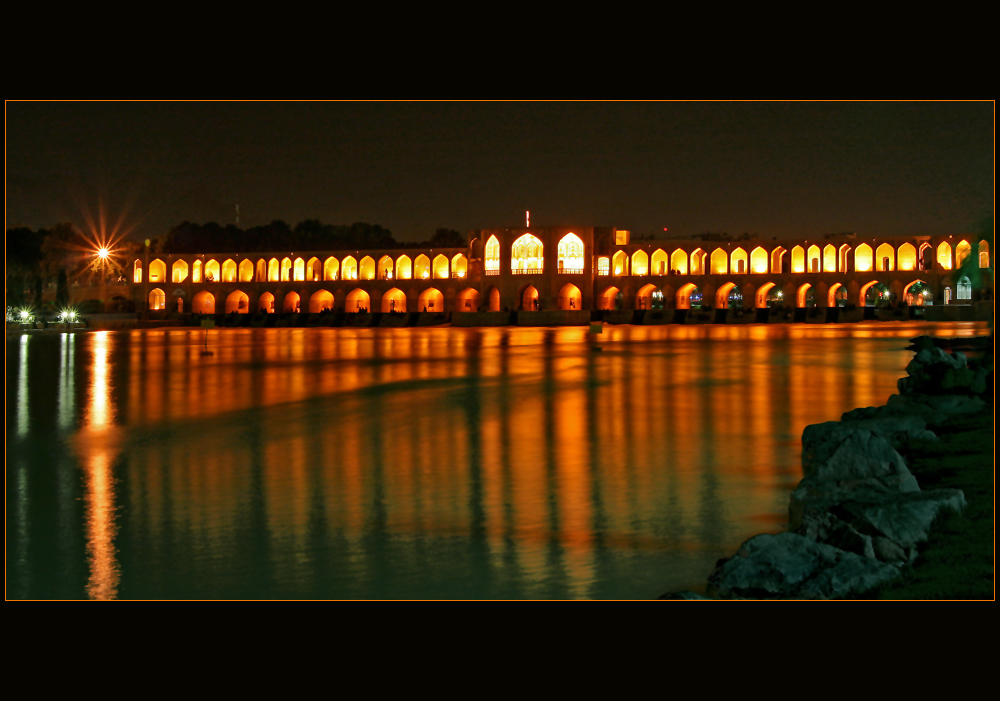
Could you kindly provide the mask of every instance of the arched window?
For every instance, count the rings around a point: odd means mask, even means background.
[[[203,264],[201,260],[196,259],[192,265],[192,283],[203,283]]]
[[[412,279],[412,262],[408,255],[403,254],[397,259],[395,264],[396,268],[396,279]]]
[[[295,259],[294,263],[293,272],[295,281],[305,281],[305,261],[300,257]]]
[[[872,262],[873,252],[870,245],[863,243],[856,248],[854,257],[855,267],[855,271],[860,272],[868,272],[873,269]]]
[[[741,274],[746,274],[748,269],[747,260],[747,255],[744,249],[739,247],[731,253],[731,269],[734,273]]]
[[[405,294],[399,289],[394,287],[384,293],[382,298],[381,311],[384,313],[402,313],[407,311],[407,302]]]
[[[444,298],[442,293],[435,288],[431,287],[424,290],[419,296],[417,302],[417,312],[440,312],[444,311]],[[476,311],[478,305],[477,301],[474,307],[469,293],[475,290],[467,290],[458,296],[462,298],[455,309],[458,311]]]
[[[768,255],[765,249],[761,247],[757,247],[751,252],[750,259],[750,269],[753,274],[766,274],[768,271]]]
[[[485,246],[484,254],[486,275],[498,275],[500,270],[500,245],[496,235],[491,235]]]
[[[530,234],[524,234],[512,243],[512,252],[511,265],[512,273],[541,273],[544,267],[543,244],[538,238]]]
[[[149,264],[149,282],[166,282],[166,265],[161,259],[156,259]]]
[[[807,256],[808,262],[808,270],[812,273],[817,273],[821,272],[821,254],[819,246],[815,245],[811,245],[808,250]]]
[[[217,261],[211,258],[205,265],[204,275],[205,277],[205,282],[217,282],[221,281],[221,267]]]
[[[183,260],[177,260],[172,265],[172,282],[176,283],[180,283],[187,279],[189,268],[187,262]]]
[[[805,272],[805,252],[802,246],[794,246],[791,252],[791,272],[796,273],[801,273]]]
[[[557,300],[557,305],[560,310],[582,310],[582,297],[580,289],[572,284],[567,284],[562,287],[559,293]]]
[[[239,290],[236,290],[227,297],[225,310],[227,314],[235,313],[244,314],[249,312],[249,298],[247,294]]]
[[[236,281],[237,275],[237,264],[231,259],[227,259],[222,266],[222,281],[227,282],[232,282]]]
[[[358,280],[357,260],[352,256],[348,256],[343,259],[341,269],[342,280]]]
[[[955,253],[956,267],[961,267],[964,261],[971,253],[971,246],[967,241],[963,240],[956,246]],[[961,292],[959,291],[958,299],[963,299],[961,296]]]
[[[338,278],[340,264],[337,258],[332,256],[327,258],[323,266],[323,279],[326,281],[336,281]]]
[[[848,244],[842,244],[838,250],[838,268],[839,272],[848,272],[848,255],[851,249]]]
[[[365,256],[360,261],[358,265],[358,270],[359,278],[365,280],[370,280],[375,279],[375,262],[373,258],[369,256]]]
[[[149,297],[149,310],[165,310],[165,294],[162,289],[156,288],[151,291]]]
[[[252,282],[254,275],[254,267],[253,262],[249,259],[243,259],[238,267],[239,275],[239,280],[242,282]]]
[[[899,248],[897,252],[897,266],[900,271],[913,271],[917,269],[917,258],[916,249],[911,243],[904,243]]]
[[[134,283],[142,283],[142,260],[135,260],[133,265],[134,269],[133,273]]]
[[[377,267],[377,275],[379,280],[386,280],[393,279],[394,275],[394,263],[392,257],[385,255],[379,259]]]
[[[725,250],[720,248],[717,248],[712,252],[710,261],[712,274],[724,274],[728,273],[728,256]]]
[[[615,253],[612,259],[612,264],[613,274],[616,276],[624,276],[628,275],[628,255],[623,251],[620,250]]]
[[[453,278],[464,278],[467,276],[468,268],[467,260],[463,253],[458,253],[451,259],[451,274]]]
[[[952,270],[952,250],[950,245],[947,241],[943,241],[937,248],[937,262],[940,267],[946,270]]]
[[[876,267],[877,271],[891,271],[895,270],[895,252],[893,247],[887,243],[882,243],[876,250],[875,256],[876,260]]]
[[[689,269],[687,252],[682,249],[677,249],[671,254],[670,261],[670,269],[674,271],[677,274],[687,275]]]
[[[569,233],[560,240],[557,248],[558,252],[558,269],[560,273],[569,274],[582,274],[584,270],[584,246],[582,240],[575,234]]]
[[[990,256],[989,245],[987,241],[981,240],[978,245],[979,257],[979,268],[990,268]]]
[[[310,297],[309,304],[309,313],[320,313],[327,310],[332,310],[334,307],[334,295],[328,291],[320,289]]]
[[[771,252],[771,274],[779,274],[783,273],[785,260],[785,255],[787,254],[787,250],[780,246],[779,246]]]
[[[833,272],[837,272],[837,252],[836,247],[831,244],[827,244],[823,250],[823,271],[828,273]]]
[[[610,260],[607,256],[603,256],[598,258],[597,265],[597,276],[608,276],[610,273]]]
[[[281,260],[281,281],[290,281],[292,273],[292,262],[290,258],[286,257]]]
[[[432,265],[432,275],[434,279],[447,279],[449,276],[449,262],[447,257],[442,254],[438,254],[434,259]]]
[[[267,277],[268,281],[279,281],[280,277],[279,270],[279,261],[275,258],[271,258],[268,264],[268,273]]]
[[[668,266],[669,262],[669,259],[665,251],[658,249],[651,255],[651,271],[653,275],[659,276],[668,274],[672,266]],[[684,258],[686,264],[686,255]]]
[[[306,264],[306,281],[318,281],[322,280],[322,267],[318,258],[316,257],[311,257]]]
[[[705,259],[708,254],[700,248],[698,248],[692,252],[690,257],[691,265],[691,275],[701,275],[705,274]]]
[[[420,253],[415,259],[414,264],[414,278],[421,280],[430,278],[430,260],[428,256]]]
[[[267,277],[267,262],[263,259],[259,259],[257,263],[256,270],[256,281],[261,282],[266,281]]]
[[[644,250],[637,250],[633,253],[631,263],[633,276],[644,276],[648,274],[648,256]]]
[[[958,280],[956,288],[957,288],[957,292],[956,299],[961,300],[971,300],[972,296],[972,287],[970,279],[964,275]]]

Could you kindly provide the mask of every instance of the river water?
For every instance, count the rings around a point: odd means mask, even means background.
[[[185,329],[8,336],[6,343],[7,598],[653,598],[670,589],[701,589],[715,562],[752,534],[784,529],[789,491],[800,478],[801,431],[807,424],[838,419],[844,410],[886,402],[910,357],[905,339],[923,333],[947,336],[986,335],[985,324],[868,323],[843,325],[606,327],[600,336],[581,328],[413,329]]]

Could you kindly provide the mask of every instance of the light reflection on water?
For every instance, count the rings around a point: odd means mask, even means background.
[[[905,338],[931,331],[938,335],[985,335],[985,324],[896,324],[609,327],[598,337],[582,329],[265,329],[209,331],[210,356],[201,356],[204,331],[183,329],[8,338],[8,477],[9,597],[261,597],[374,598],[397,597],[653,597],[671,588],[699,588],[715,562],[752,533],[783,528],[789,491],[799,478],[800,430],[809,423],[836,419],[849,408],[884,403],[909,359]]]

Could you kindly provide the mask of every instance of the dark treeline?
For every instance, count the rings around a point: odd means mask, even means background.
[[[205,253],[368,249],[431,247],[463,247],[467,245],[466,237],[454,230],[439,227],[430,240],[418,242],[397,242],[389,230],[378,225],[359,222],[351,225],[339,225],[325,224],[317,220],[306,220],[292,227],[284,221],[276,220],[269,224],[242,229],[234,225],[222,226],[213,222],[202,224],[186,222],[172,228],[164,238],[154,243],[154,251],[165,253]]]

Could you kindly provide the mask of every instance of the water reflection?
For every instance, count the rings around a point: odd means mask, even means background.
[[[668,588],[698,587],[713,564],[748,535],[783,524],[789,488],[799,479],[800,433],[805,424],[838,418],[845,409],[885,402],[908,359],[903,339],[927,331],[918,325],[896,325],[792,326],[610,327],[599,337],[580,329],[253,329],[208,331],[211,356],[201,356],[205,331],[181,329],[127,333],[96,333],[61,339],[57,374],[27,363],[27,340],[20,340],[16,389],[18,435],[45,440],[44,427],[28,423],[28,391],[57,376],[53,400],[58,432],[76,431],[62,462],[80,467],[87,578],[79,594],[94,597],[653,597]],[[15,445],[18,487],[8,491],[19,524],[12,564],[17,576],[30,572],[33,558],[69,558],[65,537],[56,554],[26,545],[45,517],[27,507],[41,488],[29,479],[45,459]],[[937,334],[986,333],[985,326],[933,326]],[[85,392],[76,424],[76,390]],[[74,490],[58,487],[62,506]],[[73,517],[73,508],[61,506],[60,519]]]

